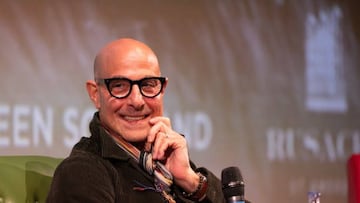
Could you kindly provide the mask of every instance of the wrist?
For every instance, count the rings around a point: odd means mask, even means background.
[[[196,189],[189,193],[185,192],[183,192],[183,195],[187,198],[192,200],[196,200],[200,201],[204,199],[205,198],[208,185],[207,179],[204,175],[199,172],[196,173],[196,174],[198,177],[198,183],[196,187]]]

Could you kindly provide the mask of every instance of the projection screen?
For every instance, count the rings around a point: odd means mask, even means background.
[[[86,93],[85,81],[92,78],[93,61],[98,50],[110,41],[123,37],[131,37],[147,43],[158,55],[163,75],[170,79],[165,95],[165,111],[175,129],[186,136],[190,149],[191,159],[199,166],[206,166],[220,177],[222,169],[231,166],[239,167],[245,179],[246,197],[254,202],[304,203],[308,191],[322,192],[321,201],[329,203],[346,202],[347,196],[346,161],[351,154],[360,152],[360,101],[359,18],[356,1],[315,1],[309,0],[299,1],[277,0],[189,1],[154,1],[107,0],[47,1],[43,0],[23,1],[1,0],[0,5],[0,155],[46,155],[65,158],[80,137],[89,135],[88,124],[95,110]]]

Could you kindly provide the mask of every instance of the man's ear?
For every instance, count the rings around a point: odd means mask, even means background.
[[[95,81],[93,80],[89,80],[86,82],[86,86],[89,97],[93,103],[96,108],[99,109],[100,107],[100,100],[98,90],[98,86],[97,86]]]

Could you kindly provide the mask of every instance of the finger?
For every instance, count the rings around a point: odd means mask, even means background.
[[[149,141],[145,142],[144,149],[146,152],[151,152],[152,148],[152,142],[147,142]]]
[[[147,142],[152,143],[155,141],[156,135],[161,129],[161,126],[157,125],[158,126],[152,126],[149,131],[147,138]]]
[[[166,126],[165,124],[161,122],[158,122],[156,123],[152,126],[150,130],[147,138],[147,142],[152,143],[155,141],[156,135],[159,132],[166,132],[167,128],[166,130]]]
[[[168,117],[158,116],[159,117],[155,117],[149,120],[151,121],[149,121],[151,125],[152,123],[153,125],[159,122],[161,122],[165,124],[166,126],[171,127],[171,122],[169,118]]]
[[[156,134],[156,138],[153,147],[152,151],[153,159],[160,160],[164,160],[165,158],[165,152],[169,146],[169,138],[167,134],[163,132],[159,132]]]

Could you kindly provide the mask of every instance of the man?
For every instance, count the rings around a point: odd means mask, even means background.
[[[98,110],[95,114],[90,124],[91,137],[87,138],[82,138],[74,147],[70,155],[56,169],[47,202],[100,202],[104,203],[117,202],[208,202],[225,202],[223,196],[219,179],[212,173],[204,168],[195,168],[194,164],[189,160],[187,144],[184,136],[173,130],[169,119],[163,116],[163,98],[168,79],[161,76],[157,57],[149,47],[141,42],[126,38],[114,41],[103,48],[96,57],[94,65],[94,80],[87,81],[86,86],[90,98]]]

